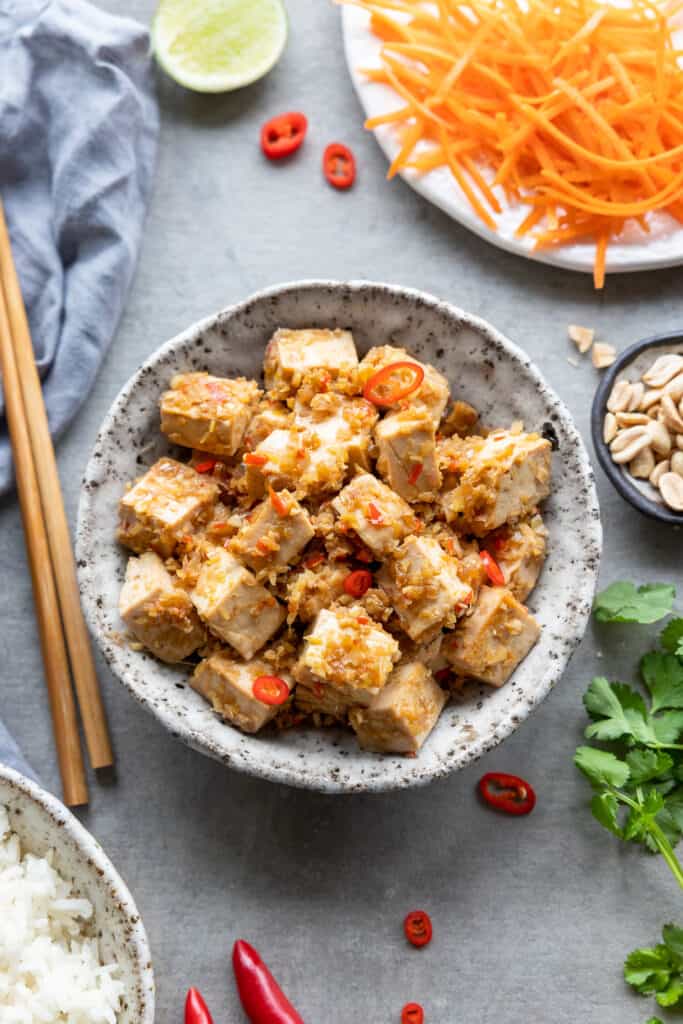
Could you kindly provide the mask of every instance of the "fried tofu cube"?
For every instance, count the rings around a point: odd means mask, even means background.
[[[359,365],[358,375],[360,386],[364,387],[371,377],[385,367],[397,362],[411,362],[421,367],[424,372],[423,383],[407,398],[413,411],[423,411],[429,413],[436,429],[442,417],[450,396],[448,380],[431,364],[421,363],[411,355],[404,348],[391,346],[379,346],[370,349]]]
[[[307,512],[287,490],[278,492],[274,492],[253,510],[230,544],[230,550],[238,559],[257,573],[285,570],[313,537],[314,530]]]
[[[504,527],[484,539],[483,545],[496,561],[504,575],[506,586],[519,602],[524,602],[536,585],[545,560],[548,533],[539,514],[528,519],[520,521],[509,527]]]
[[[357,466],[366,470],[370,467],[369,450],[372,437],[372,430],[378,419],[378,413],[375,407],[362,398],[346,398],[331,391],[313,396],[310,402],[296,401],[294,412],[296,425],[306,432],[305,446],[309,457],[310,467],[307,472],[316,471],[327,464],[342,464],[344,475],[348,469]],[[343,481],[343,478],[330,480],[330,489],[339,489]]]
[[[399,617],[402,627],[411,639],[417,642],[424,642],[442,628],[452,626],[471,604],[473,596],[471,588],[460,579],[457,559],[447,554],[435,538],[425,536],[407,538],[377,573],[377,582],[386,592]]]
[[[137,557],[130,558],[127,565],[125,579],[119,598],[119,609],[121,617],[132,635],[160,660],[170,663],[181,662],[205,642],[206,634],[187,592],[176,583],[156,553],[149,551]]]
[[[395,753],[412,754],[417,753],[434,727],[446,702],[446,695],[427,668],[418,661],[403,662],[394,670],[386,685],[372,700],[367,708],[352,708],[349,714],[350,723],[356,733],[360,747],[365,750],[381,753]]]
[[[456,486],[442,494],[442,506],[447,520],[459,530],[481,537],[507,522],[530,515],[549,494],[551,467],[551,444],[538,434],[515,433],[511,431],[497,431],[484,438],[473,437],[460,442],[462,450],[455,468],[462,469]]]
[[[295,690],[295,705],[302,713],[328,716],[342,723],[346,723],[350,706],[348,699],[340,694],[337,690],[318,681],[312,681],[308,684],[298,683]]]
[[[296,391],[309,371],[325,371],[328,378],[333,380],[353,374],[358,366],[358,357],[351,331],[311,329],[300,330],[278,329],[267,346],[264,365],[266,387],[280,397],[286,397]]]
[[[244,456],[244,463],[246,467],[246,486],[249,497],[253,500],[263,496],[270,484],[275,490],[286,488],[295,492],[307,461],[302,432],[295,427],[284,429],[277,429],[273,431],[249,453]]]
[[[260,676],[273,674],[272,667],[262,658],[241,662],[236,660],[227,652],[219,652],[200,662],[190,680],[191,686],[212,704],[214,710],[226,720],[246,733],[256,733],[277,715],[282,706],[267,704],[255,697],[253,691],[254,681]],[[278,673],[292,692],[293,682],[288,674]]]
[[[324,609],[318,614],[311,631],[305,639],[303,649],[294,671],[296,681],[311,689],[315,683],[330,687],[350,704],[367,705],[385,684],[395,662],[399,660],[400,650],[397,642],[384,628],[369,618],[361,606],[353,605],[349,607],[335,607]]]
[[[289,408],[283,403],[263,398],[259,403],[249,423],[243,439],[243,446],[250,451],[263,441],[275,430],[290,428],[294,416]]]
[[[258,582],[254,576],[223,548],[215,547],[207,550],[205,560],[191,595],[192,600],[200,616],[214,634],[234,647],[242,657],[248,660],[266,644],[282,623],[286,615],[285,609],[269,591]]]
[[[377,465],[379,473],[393,490],[408,501],[434,501],[442,481],[436,458],[435,425],[431,416],[427,412],[409,409],[387,416],[376,425],[375,433],[379,455]]]
[[[311,569],[304,568],[299,572],[294,574],[288,579],[286,595],[289,622],[297,618],[304,623],[312,622],[321,610],[336,602],[344,593],[344,582],[349,574],[349,568],[345,564],[323,561]]]
[[[152,549],[165,558],[170,556],[181,537],[192,533],[209,519],[218,494],[218,485],[211,478],[196,472],[189,466],[169,458],[161,458],[141,477],[120,500],[118,536],[119,541],[137,553]]]
[[[479,600],[472,615],[462,620],[454,632],[446,638],[443,648],[445,656],[456,673],[499,687],[503,685],[536,643],[540,635],[540,627],[528,610],[504,587],[483,587],[480,593]]]
[[[342,527],[354,530],[370,550],[380,558],[392,553],[400,541],[419,528],[419,523],[407,502],[387,486],[371,474],[363,473],[355,477],[332,501],[332,505],[339,518]]]
[[[239,448],[261,393],[256,382],[242,378],[229,379],[212,376],[207,373],[199,372],[176,375],[172,380],[170,389],[163,394],[161,400],[161,430],[173,443],[220,456],[233,456]]]

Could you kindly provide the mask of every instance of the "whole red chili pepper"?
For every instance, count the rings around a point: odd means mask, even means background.
[[[243,940],[237,940],[233,946],[232,962],[239,995],[244,1011],[252,1024],[303,1024],[303,1020],[285,996],[258,953],[252,946]]]
[[[185,1024],[213,1024],[213,1020],[204,1000],[199,991],[195,988],[190,988],[188,991],[185,1004]]]
[[[484,800],[491,806],[512,815],[526,815],[532,811],[536,802],[536,796],[532,787],[522,778],[504,773],[492,772],[484,775],[479,782],[479,790]]]

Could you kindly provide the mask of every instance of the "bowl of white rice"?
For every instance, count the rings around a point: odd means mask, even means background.
[[[154,1024],[154,982],[150,951],[144,927],[129,891],[95,839],[57,799],[13,770],[0,764],[0,1021],[4,1024]]]

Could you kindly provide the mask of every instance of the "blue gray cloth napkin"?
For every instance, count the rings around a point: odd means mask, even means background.
[[[147,31],[135,22],[107,14],[83,0],[0,0],[0,194],[5,205],[15,258],[25,300],[52,433],[57,436],[73,418],[87,395],[119,321],[135,265],[154,169],[158,123]],[[0,494],[12,488],[13,478],[9,441],[4,426],[0,434]]]
[[[135,22],[109,15],[84,0],[0,0],[0,191],[7,214],[14,255],[26,305],[52,433],[57,436],[73,418],[86,396],[118,324],[135,266],[154,169],[158,124],[147,31]],[[0,721],[0,760],[34,777],[11,737]],[[13,485],[11,450],[4,423],[0,421],[0,495]]]

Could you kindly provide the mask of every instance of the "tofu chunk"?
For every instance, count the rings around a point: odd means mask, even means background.
[[[228,652],[219,652],[200,662],[190,680],[191,687],[201,694],[225,720],[247,733],[256,733],[277,715],[282,706],[265,704],[253,695],[253,682],[260,676],[273,674],[272,666],[262,659],[256,659],[245,662],[236,661]],[[289,674],[277,673],[292,691],[293,683]]]
[[[313,537],[314,530],[307,512],[287,490],[274,492],[252,511],[242,527],[230,543],[230,550],[238,559],[258,574],[285,570]]]
[[[504,575],[506,586],[519,602],[524,602],[536,584],[545,560],[547,541],[547,531],[539,514],[528,519],[520,521],[509,527],[504,527],[484,539],[483,545],[496,560]]]
[[[301,712],[308,714],[328,716],[341,723],[348,723],[349,701],[335,689],[318,681],[312,681],[306,684],[302,683],[297,684],[295,691],[295,705]]]
[[[122,618],[132,635],[160,660],[170,663],[181,662],[205,642],[206,634],[187,592],[177,585],[156,553],[150,551],[129,559],[126,570],[125,581],[119,597],[119,610]]]
[[[371,474],[365,473],[357,476],[333,499],[332,505],[343,527],[354,530],[369,549],[376,555],[381,558],[393,552],[399,542],[420,526],[411,508],[401,497]]]
[[[344,593],[344,581],[350,573],[347,565],[324,561],[313,569],[304,568],[299,572],[292,574],[288,580],[286,595],[289,622],[293,622],[296,617],[303,623],[312,622],[321,610],[336,602]]]
[[[379,473],[393,490],[408,501],[434,501],[442,483],[436,457],[435,426],[433,420],[427,412],[407,410],[391,414],[378,423],[375,432],[379,455],[377,465]]]
[[[409,537],[396,551],[394,556],[382,566],[377,575],[377,581],[386,592],[399,617],[402,627],[411,639],[417,642],[424,642],[442,628],[453,626],[459,616],[465,612],[472,602],[472,589],[459,577],[457,560],[446,553],[434,537]]]
[[[483,587],[476,607],[472,615],[462,620],[456,629],[444,642],[443,652],[456,673],[499,687],[503,685],[536,643],[540,635],[540,627],[528,610],[504,587]]]
[[[331,381],[354,374],[358,365],[358,358],[352,334],[344,330],[322,330],[313,328],[300,330],[280,329],[275,332],[267,347],[264,365],[266,387],[278,397],[286,397],[297,391],[308,371],[324,370]]]
[[[357,735],[360,747],[365,750],[381,753],[416,754],[434,727],[446,702],[446,695],[436,682],[430,671],[418,661],[403,662],[395,669],[386,685],[372,700],[368,708],[352,708],[349,715],[350,722]]]
[[[285,609],[269,591],[259,583],[254,576],[223,548],[216,547],[208,550],[191,597],[199,615],[213,633],[236,649],[243,658],[249,659],[266,644],[282,623],[286,614]]]
[[[410,409],[414,411],[423,411],[429,414],[436,429],[442,417],[450,395],[448,380],[431,364],[421,363],[407,352],[404,348],[391,346],[378,346],[370,349],[359,365],[358,376],[361,389],[373,375],[392,363],[408,361],[421,367],[424,372],[424,379],[420,387],[409,396]]]
[[[375,407],[362,398],[347,398],[331,392],[314,395],[310,402],[297,401],[294,410],[294,423],[306,432],[305,448],[309,457],[309,464],[303,474],[327,477],[327,489],[339,490],[348,469],[356,466],[366,470],[370,467],[369,449],[372,437],[372,430],[378,419],[378,413]],[[336,466],[342,466],[342,476],[335,470]]]
[[[270,484],[276,491],[285,488],[295,492],[307,460],[302,432],[295,427],[285,429],[277,429],[273,431],[249,453],[244,456],[244,463],[246,467],[246,486],[249,497],[253,500],[263,496]]]
[[[551,455],[551,443],[537,434],[514,433],[509,431],[498,431],[485,438],[473,437],[461,442],[462,453],[453,466],[461,469],[457,484],[442,495],[442,506],[447,520],[459,530],[480,537],[506,523],[532,514],[539,503],[547,497],[550,489]]]
[[[161,429],[173,443],[221,456],[233,456],[241,445],[247,427],[252,417],[261,393],[256,382],[244,378],[224,379],[201,372],[176,375],[171,382],[171,388],[161,396]]]
[[[401,657],[398,642],[382,626],[372,621],[361,606],[354,605],[349,607],[335,607],[324,609],[318,614],[311,631],[305,639],[303,649],[293,673],[298,682],[310,688],[316,683],[330,687],[350,704],[367,705],[385,684],[394,664]]]
[[[197,473],[189,466],[169,458],[162,458],[147,471],[120,500],[118,538],[120,542],[137,553],[152,549],[165,558],[170,556],[181,537],[193,533],[211,517],[212,509],[218,495],[218,486],[212,478]]]
[[[275,430],[290,428],[294,416],[284,403],[265,399],[259,402],[246,430],[243,440],[244,447],[250,451],[263,441]]]

